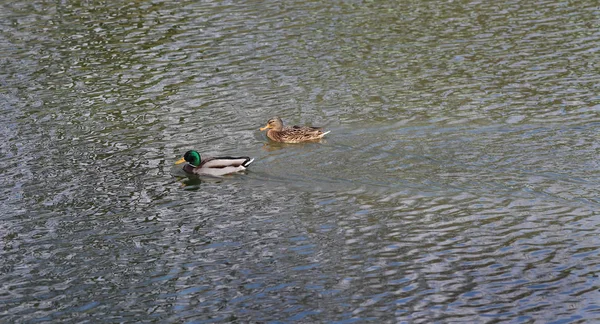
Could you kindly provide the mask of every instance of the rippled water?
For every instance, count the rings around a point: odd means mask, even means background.
[[[5,322],[366,322],[534,322],[575,323],[600,321],[600,174],[598,132],[600,125],[600,9],[595,1],[414,1],[382,2],[238,1],[35,2],[3,1],[0,11],[0,210],[0,321]],[[208,154],[249,155],[257,159],[247,173],[216,180],[180,178],[173,162],[191,147]],[[280,145],[268,142],[258,128],[276,114],[291,124],[325,125],[331,132],[321,144]]]

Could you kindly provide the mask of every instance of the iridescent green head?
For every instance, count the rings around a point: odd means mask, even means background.
[[[178,160],[175,164],[179,164],[184,162],[188,162],[191,165],[195,167],[199,166],[201,162],[201,158],[199,153],[195,150],[191,150],[186,152],[182,158]]]

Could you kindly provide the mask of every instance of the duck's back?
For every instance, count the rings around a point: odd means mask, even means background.
[[[285,127],[280,131],[273,130],[269,130],[267,134],[269,138],[273,140],[278,142],[293,143],[297,143],[309,141],[313,141],[318,140],[323,137],[326,133],[322,132],[322,127],[296,126]]]

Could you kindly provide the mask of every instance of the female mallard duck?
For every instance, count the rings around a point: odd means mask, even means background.
[[[276,142],[291,143],[296,143],[319,140],[331,131],[323,132],[321,127],[296,126],[288,127],[284,127],[282,120],[278,117],[274,117],[269,119],[265,127],[260,128],[261,131],[268,129],[267,133],[267,137]]]
[[[248,157],[211,157],[201,160],[200,154],[197,151],[191,150],[186,152],[182,158],[178,160],[175,164],[180,164],[185,162],[189,162],[183,166],[183,170],[188,173],[192,174],[201,175],[220,176],[245,170],[248,165],[255,160]]]

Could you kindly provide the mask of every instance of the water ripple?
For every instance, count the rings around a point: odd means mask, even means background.
[[[599,320],[598,162],[598,80],[596,59],[600,38],[596,27],[597,5],[588,0],[565,3],[549,0],[534,2],[339,2],[231,2],[33,3],[18,1],[3,4],[0,13],[0,110],[2,114],[0,152],[0,206],[4,212],[0,226],[1,278],[5,288],[0,295],[0,313],[4,321],[55,321],[88,319],[105,321],[230,322],[296,321],[307,322],[575,322]],[[247,174],[220,179],[187,180],[174,177],[173,161],[191,147],[208,154],[249,155],[257,158]],[[324,125],[332,132],[323,143],[287,146],[270,143],[257,129],[275,114],[290,124]]]

